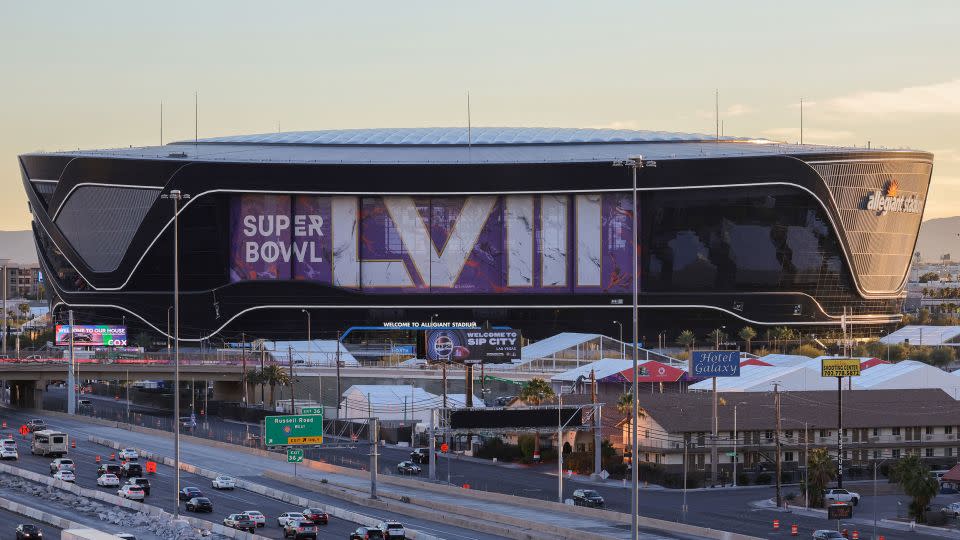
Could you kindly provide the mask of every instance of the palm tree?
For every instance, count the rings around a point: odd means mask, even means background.
[[[830,457],[826,448],[816,448],[810,451],[808,458],[808,467],[807,488],[809,495],[810,506],[822,506],[824,502],[824,494],[827,487],[831,480],[835,477],[836,471],[836,466]]]
[[[689,352],[695,345],[696,337],[692,330],[683,330],[679,335],[676,340],[677,344],[678,344],[685,348]]]
[[[925,509],[930,502],[939,492],[939,483],[936,478],[930,475],[930,468],[915,454],[911,454],[899,461],[894,467],[894,474],[900,486],[907,495],[913,497],[908,510],[919,524],[925,522]]]
[[[757,335],[756,330],[749,326],[744,326],[737,335],[745,342],[745,348],[747,353],[750,353],[751,349],[751,342]]]
[[[278,365],[271,365],[266,367],[262,370],[261,375],[264,382],[260,384],[266,383],[270,389],[270,397],[269,401],[272,405],[274,402],[274,394],[276,385],[284,386],[290,384],[290,377],[288,372]]]
[[[244,383],[255,388],[252,389],[255,391],[257,385],[263,385],[265,381],[264,380],[264,374],[260,371],[256,369],[251,368],[245,373],[244,378]]]
[[[533,378],[522,388],[518,394],[518,398],[528,404],[539,405],[546,401],[552,400],[556,394],[550,385],[543,378]],[[534,453],[539,454],[540,447],[539,432],[534,430]]]
[[[721,343],[726,342],[728,335],[719,328],[717,328],[708,333],[707,337],[710,342],[713,342],[718,349]]]

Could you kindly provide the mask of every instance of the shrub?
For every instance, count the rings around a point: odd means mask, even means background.
[[[750,484],[750,476],[744,473],[740,473],[737,477],[737,484],[745,486]]]
[[[572,453],[572,448],[569,442],[564,442],[563,447],[563,451],[564,455]]]
[[[756,475],[756,484],[761,485],[768,485],[772,482],[772,477],[769,473],[763,472]]]
[[[521,459],[523,455],[520,446],[505,443],[500,438],[495,438],[486,440],[477,452],[477,457],[488,459],[497,458],[498,461],[511,462]]]

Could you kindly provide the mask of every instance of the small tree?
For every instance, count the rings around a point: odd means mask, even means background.
[[[756,330],[749,326],[745,326],[739,331],[738,335],[745,343],[745,349],[748,354],[751,350],[751,343],[753,339],[757,336]]]
[[[807,486],[811,506],[822,506],[824,503],[824,494],[827,487],[836,475],[836,466],[825,448],[816,448],[811,450],[808,457]]]
[[[710,342],[712,342],[718,349],[721,344],[727,341],[728,335],[718,328],[711,331],[707,336]]]
[[[528,404],[540,405],[545,401],[550,401],[555,397],[555,393],[550,385],[543,378],[533,378],[524,386],[518,394],[518,398]],[[539,454],[540,446],[539,432],[534,431],[534,452]]]
[[[696,340],[696,336],[692,330],[683,330],[679,335],[676,340],[677,344],[683,347],[688,351],[692,349],[695,345]]]
[[[939,483],[936,478],[930,475],[930,468],[924,464],[918,455],[912,454],[902,459],[895,465],[893,474],[897,479],[898,483],[905,493],[912,498],[909,509],[910,514],[920,523],[925,522],[925,509],[939,491]]]
[[[251,368],[252,369],[248,369],[244,376],[244,382],[246,385],[253,386],[255,391],[257,385],[263,385],[265,381],[264,380],[264,374],[259,370]]]

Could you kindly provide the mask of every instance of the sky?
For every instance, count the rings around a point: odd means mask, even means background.
[[[17,157],[25,152],[149,145],[160,143],[160,103],[164,111],[164,142],[194,137],[194,93],[199,101],[199,136],[342,128],[454,126],[466,125],[466,92],[470,93],[473,126],[607,127],[714,133],[714,91],[718,91],[725,134],[796,142],[799,137],[799,101],[804,100],[804,142],[928,150],[936,153],[933,180],[924,218],[960,215],[954,204],[960,200],[960,31],[960,1],[807,1],[800,3],[759,1],[583,2],[550,1],[422,2],[321,2],[167,1],[151,3],[89,0],[82,2],[0,2],[0,231],[30,228]]]

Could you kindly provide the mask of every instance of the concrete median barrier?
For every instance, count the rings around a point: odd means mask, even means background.
[[[80,528],[88,528],[84,525],[42,510],[0,497],[0,509],[1,509],[27,517],[39,522],[47,524],[61,529]]]

